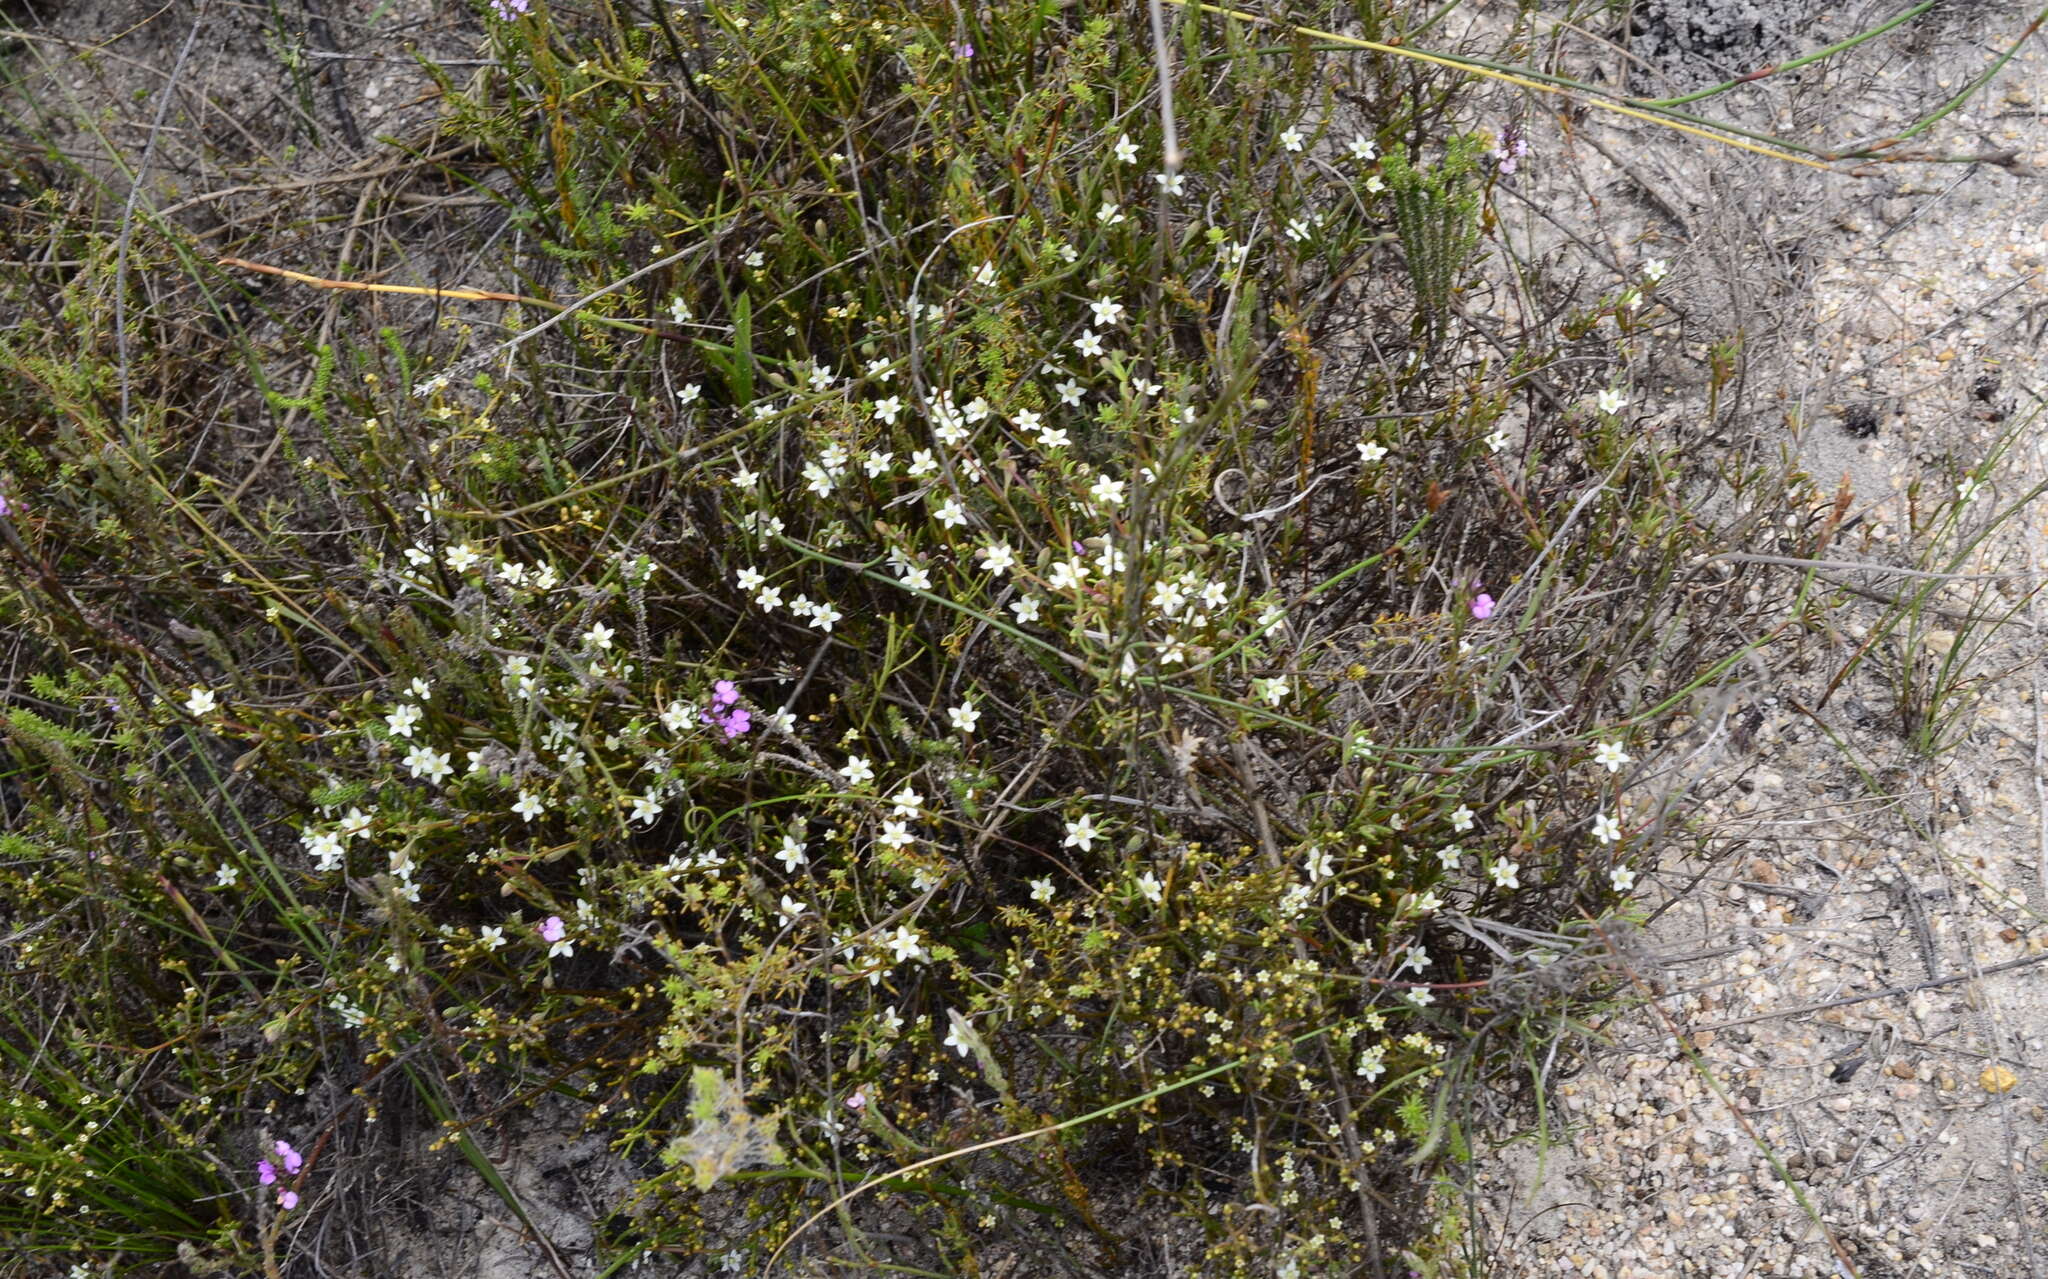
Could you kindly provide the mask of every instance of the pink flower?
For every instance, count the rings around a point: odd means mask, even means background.
[[[276,1170],[272,1164],[267,1161],[258,1161],[257,1166],[260,1184],[265,1185],[273,1184],[277,1178]]]
[[[972,59],[975,55],[974,46],[969,42],[961,41],[952,43],[951,49],[956,57],[963,60]]]
[[[733,682],[729,680],[718,680],[714,686],[713,704],[719,707],[730,706],[738,700],[739,695]]]
[[[295,1191],[285,1190],[279,1194],[278,1202],[281,1209],[288,1210],[294,1209],[298,1205],[299,1197]]]
[[[527,13],[530,9],[531,0],[492,0],[494,11],[501,20],[509,21],[518,16]]]
[[[751,727],[751,718],[749,710],[737,709],[725,718],[721,725],[728,740],[747,733]]]
[[[561,941],[565,935],[565,926],[560,916],[550,916],[540,927],[540,933],[543,939],[551,944]]]
[[[1490,617],[1494,609],[1495,601],[1489,594],[1481,593],[1474,598],[1471,605],[1472,614],[1476,620],[1485,620]]]
[[[283,1163],[285,1172],[289,1174],[297,1174],[302,1164],[302,1156],[284,1140],[278,1140],[275,1145],[276,1153]]]

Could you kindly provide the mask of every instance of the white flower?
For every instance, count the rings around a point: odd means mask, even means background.
[[[795,922],[808,908],[803,904],[794,900],[789,894],[783,894],[779,906],[779,912],[785,924]]]
[[[938,469],[938,463],[930,450],[918,450],[913,453],[911,461],[906,469],[909,476],[913,478],[921,478],[932,473]]]
[[[1601,391],[1597,397],[1597,405],[1601,412],[1611,414],[1618,413],[1628,402],[1619,389],[1609,388]]]
[[[897,851],[915,842],[915,836],[908,831],[908,822],[897,820],[883,822],[883,830],[877,841]]]
[[[370,815],[363,813],[359,808],[351,807],[349,811],[337,824],[337,834],[346,839],[354,839],[368,833],[372,823]]]
[[[1180,196],[1185,194],[1185,176],[1178,173],[1170,174],[1161,172],[1154,175],[1154,180],[1165,193],[1172,196]]]
[[[843,618],[843,614],[829,603],[821,603],[814,606],[808,625],[827,633],[831,632],[835,623]]]
[[[1151,606],[1165,616],[1170,617],[1176,615],[1185,602],[1184,588],[1178,583],[1170,579],[1162,579],[1154,583],[1151,594]]]
[[[1303,134],[1297,128],[1291,127],[1281,133],[1279,140],[1284,149],[1290,152],[1299,153],[1303,148],[1305,139]]]
[[[1362,462],[1367,465],[1373,464],[1387,456],[1389,450],[1374,440],[1362,440],[1356,446]]]
[[[1101,506],[1115,506],[1121,504],[1125,498],[1126,481],[1113,479],[1104,472],[1091,487],[1089,491],[1092,500]]]
[[[785,872],[793,874],[799,866],[808,864],[807,844],[796,839],[793,835],[784,834],[780,850],[775,857],[784,864]]]
[[[1063,405],[1070,407],[1080,406],[1084,393],[1084,389],[1081,384],[1071,378],[1055,385],[1055,389]]]
[[[1096,327],[1105,327],[1116,323],[1125,310],[1121,303],[1107,296],[1103,296],[1089,304],[1093,317],[1093,322]]]
[[[1974,501],[1982,487],[1976,477],[1966,477],[1957,485],[1957,494],[1959,502],[1966,504]]]
[[[1098,220],[1105,225],[1115,225],[1125,221],[1125,216],[1115,202],[1105,202],[1099,209],[1097,215]]]
[[[1152,872],[1148,871],[1135,880],[1135,885],[1143,896],[1151,903],[1158,904],[1163,900],[1163,885]]]
[[[902,408],[901,398],[893,395],[875,402],[871,407],[873,415],[885,423],[893,425]]]
[[[751,593],[757,590],[765,581],[765,576],[752,566],[740,569],[736,574],[736,584],[740,590]]]
[[[1355,1072],[1370,1083],[1385,1073],[1384,1054],[1385,1050],[1384,1045],[1376,1045],[1362,1052]]]
[[[906,588],[921,592],[930,590],[932,584],[929,571],[921,566],[909,566],[902,572],[902,583]]]
[[[430,682],[416,677],[410,681],[408,689],[417,698],[425,700],[430,697],[432,686]]]
[[[449,753],[435,752],[423,744],[410,751],[404,761],[413,778],[422,778],[437,783],[453,771]]]
[[[1138,157],[1138,149],[1126,133],[1119,136],[1114,147],[1115,157],[1121,162],[1127,164],[1135,164]]]
[[[1600,813],[1593,821],[1593,835],[1604,845],[1616,842],[1620,837],[1620,827],[1617,820],[1605,813]]]
[[[1610,773],[1618,772],[1621,766],[1632,761],[1620,743],[1606,742],[1596,747],[1594,762],[1599,765],[1605,766]]]
[[[453,571],[462,573],[480,561],[481,555],[467,543],[462,543],[448,549],[444,555],[445,563]]]
[[[967,1056],[971,1050],[969,1041],[961,1037],[959,1025],[953,1025],[948,1030],[943,1042],[945,1046],[955,1049],[958,1054],[963,1057]]]
[[[1082,355],[1091,358],[1101,356],[1105,349],[1098,333],[1092,329],[1085,332],[1075,341],[1074,346],[1077,352]]]
[[[1376,141],[1362,134],[1355,137],[1347,148],[1351,156],[1360,161],[1369,161],[1377,157]]]
[[[972,705],[971,700],[949,709],[948,714],[953,728],[962,734],[972,734],[982,713]]]
[[[1161,384],[1142,377],[1135,377],[1132,382],[1133,387],[1140,395],[1148,398],[1157,396],[1163,388]]]
[[[980,549],[978,553],[985,569],[999,577],[1006,573],[1015,565],[1015,553],[1006,542],[999,541]]]
[[[695,382],[686,384],[678,390],[677,396],[679,403],[686,405],[695,401],[701,396],[702,390],[701,384]]]
[[[1447,871],[1455,870],[1459,867],[1463,849],[1457,845],[1449,845],[1438,851],[1438,855],[1442,868]]]
[[[1328,850],[1318,846],[1312,846],[1308,851],[1305,864],[1305,868],[1312,883],[1330,877],[1334,872],[1334,865],[1332,856]]]
[[[1041,429],[1038,435],[1038,442],[1041,447],[1048,450],[1063,448],[1070,443],[1070,435],[1064,428],[1052,428],[1048,427]]]
[[[943,525],[949,528],[958,527],[966,522],[966,514],[957,499],[948,498],[934,513],[936,519]]]
[[[1034,622],[1039,618],[1041,610],[1041,602],[1037,597],[1026,595],[1014,600],[1008,607],[1020,623]]]
[[[906,820],[916,819],[922,815],[922,806],[924,797],[911,786],[906,785],[891,798],[893,816]]]
[[[1365,184],[1365,188],[1368,193],[1377,193],[1385,190],[1385,184],[1383,178],[1377,173],[1369,175]]]
[[[1293,218],[1288,221],[1284,230],[1286,237],[1293,242],[1300,243],[1306,242],[1310,238],[1312,231],[1310,224],[1302,218]]]
[[[412,738],[415,726],[421,718],[422,712],[418,706],[410,704],[399,704],[385,718],[387,725],[394,736]]]
[[[522,817],[525,822],[529,823],[545,811],[545,806],[538,796],[523,789],[519,794],[518,800],[512,807],[512,812]]]
[[[231,887],[235,885],[239,877],[239,868],[224,862],[218,869],[215,883],[215,887]]]
[[[1661,258],[1652,258],[1645,262],[1642,269],[1643,278],[1654,286],[1665,277],[1669,270],[1669,265],[1667,261]]]
[[[691,309],[684,298],[679,295],[672,299],[670,307],[670,314],[673,322],[679,325],[686,323],[693,318]]]
[[[651,825],[663,810],[664,806],[657,794],[650,792],[633,799],[632,820],[640,821],[644,825]]]
[[[895,460],[891,451],[878,451],[867,455],[863,462],[863,468],[868,478],[876,478],[886,473]]]
[[[601,651],[610,649],[615,631],[601,623],[594,623],[582,636],[583,643],[586,648],[593,648]]]
[[[209,689],[195,685],[190,688],[188,697],[184,705],[188,712],[195,716],[202,716],[212,713],[217,707],[216,695]]]
[[[1497,887],[1504,889],[1513,889],[1519,887],[1518,871],[1520,866],[1511,859],[1501,859],[1494,862],[1489,868],[1489,873]]]
[[[885,1033],[892,1035],[900,1031],[905,1022],[898,1011],[892,1007],[885,1011],[880,1021]]]
[[[1031,880],[1031,897],[1036,901],[1043,903],[1051,901],[1055,894],[1055,886],[1050,877]]]
[[[1460,833],[1471,830],[1474,824],[1474,812],[1467,806],[1461,805],[1449,815],[1453,830]]]
[[[1093,842],[1102,836],[1094,824],[1092,816],[1083,814],[1079,819],[1066,822],[1062,847],[1077,847],[1084,853],[1091,851]]]
[[[1048,578],[1048,583],[1054,590],[1066,590],[1079,588],[1087,577],[1088,571],[1084,562],[1072,560],[1058,561],[1051,567]]]
[[[1288,694],[1289,690],[1287,681],[1281,677],[1272,677],[1253,681],[1253,693],[1270,706],[1279,706]]]
[[[893,934],[884,939],[884,944],[891,950],[896,961],[901,962],[919,959],[923,954],[919,936],[906,926],[899,926]]]
[[[1504,429],[1497,428],[1484,439],[1489,448],[1490,452],[1499,453],[1507,447],[1510,439],[1508,432]]]
[[[873,766],[862,756],[852,754],[839,772],[849,786],[863,785],[874,778]]]
[[[1637,872],[1628,866],[1617,866],[1610,871],[1610,881],[1614,891],[1624,893],[1630,891],[1634,886],[1637,876]]]
[[[488,925],[479,929],[478,939],[485,949],[494,951],[505,944],[502,926]]]

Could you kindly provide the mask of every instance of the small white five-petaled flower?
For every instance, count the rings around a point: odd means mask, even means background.
[[[1610,773],[1618,772],[1621,766],[1633,761],[1620,743],[1606,742],[1597,746],[1595,750],[1594,762],[1607,768]]]

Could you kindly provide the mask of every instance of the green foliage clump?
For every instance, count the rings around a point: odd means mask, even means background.
[[[1208,1272],[1347,1271],[1391,1258],[1418,1164],[1465,1149],[1445,1089],[1485,1074],[1488,1046],[1569,988],[1613,980],[1587,931],[1533,951],[1485,929],[1603,913],[1654,820],[1592,756],[1641,746],[1673,707],[1770,636],[1743,615],[1745,580],[1698,564],[1719,536],[1692,508],[1704,476],[1681,438],[1632,437],[1582,405],[1618,377],[1582,334],[1531,326],[1492,348],[1424,361],[1417,322],[1447,345],[1489,224],[1477,140],[1443,123],[1448,82],[1427,93],[1365,61],[1340,99],[1312,49],[1188,7],[1168,23],[1177,155],[1168,157],[1156,58],[1108,15],[1037,2],[978,12],[909,1],[839,8],[761,4],[491,18],[494,61],[470,84],[443,75],[451,178],[503,203],[511,289],[422,301],[398,328],[300,320],[232,344],[276,452],[238,458],[193,426],[168,331],[117,350],[87,271],[60,286],[88,336],[66,365],[24,333],[0,333],[0,363],[41,397],[0,457],[41,477],[0,621],[31,647],[45,708],[9,708],[11,853],[0,900],[49,924],[21,942],[0,995],[61,988],[0,1034],[12,1051],[55,1032],[129,1052],[83,1059],[0,1169],[70,1217],[0,1220],[35,1250],[249,1266],[274,1254],[294,1213],[349,1213],[384,1124],[435,1128],[517,1206],[470,1127],[550,1092],[574,1098],[640,1180],[606,1263],[676,1249],[968,1273],[992,1245],[1085,1235],[1111,1265],[1121,1246],[1106,1203],[1133,1188],[1202,1229]],[[62,1144],[121,1080],[136,1193],[103,1196]],[[1407,270],[1415,299],[1385,318],[1348,310],[1346,282]],[[278,1186],[240,1175],[286,1137],[312,1154]],[[1346,150],[1317,121],[1363,93],[1368,122]],[[191,259],[210,307],[247,285]],[[192,258],[167,229],[135,244],[162,263]],[[109,412],[110,384],[156,406],[125,420]]]

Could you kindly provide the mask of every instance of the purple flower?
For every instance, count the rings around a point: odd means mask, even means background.
[[[555,943],[561,941],[565,935],[565,926],[560,916],[551,916],[539,927],[540,934],[544,940],[550,943]]]
[[[272,1164],[264,1160],[258,1160],[257,1167],[259,1179],[259,1184],[266,1185],[273,1184],[277,1178],[276,1170]]]
[[[963,60],[971,60],[975,55],[975,48],[970,42],[961,41],[952,43],[950,47],[956,58]]]
[[[285,1190],[279,1194],[278,1202],[281,1209],[288,1210],[294,1209],[298,1205],[299,1197],[295,1191]]]
[[[12,508],[4,493],[0,493],[0,518],[11,514]]]
[[[493,10],[501,20],[509,21],[530,11],[531,0],[492,0]]]
[[[1485,620],[1490,617],[1494,609],[1495,601],[1489,594],[1481,593],[1474,598],[1471,605],[1472,614],[1476,620]]]
[[[747,733],[751,727],[751,719],[750,712],[744,708],[733,711],[720,723],[728,740]]]
[[[729,680],[719,680],[714,686],[714,692],[713,701],[715,706],[722,707],[729,706],[738,701],[739,695],[733,682]]]
[[[284,1140],[278,1140],[275,1145],[276,1153],[283,1163],[285,1172],[289,1174],[297,1174],[302,1164],[302,1156]]]

